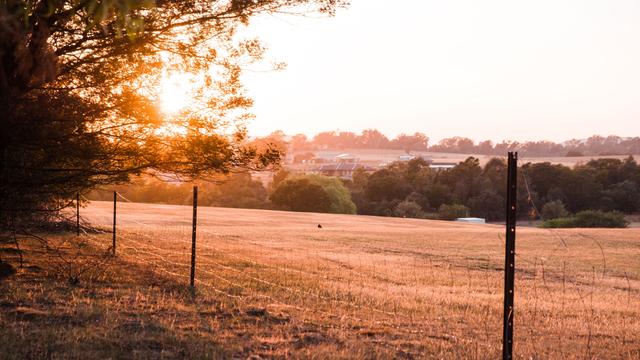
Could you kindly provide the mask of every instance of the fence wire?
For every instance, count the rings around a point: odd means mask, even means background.
[[[270,213],[258,210],[217,209],[201,207],[199,211],[196,281],[197,292],[219,296],[240,306],[262,306],[287,311],[304,319],[327,322],[343,328],[368,329],[386,340],[387,346],[400,336],[407,342],[440,342],[492,358],[499,357],[501,345],[504,227],[499,225],[476,225],[362,217],[348,219],[332,215]],[[525,357],[631,358],[640,348],[640,324],[640,254],[636,232],[621,230],[551,230],[519,226],[517,236],[515,310],[515,354]],[[119,195],[118,214],[118,256],[145,266],[178,283],[188,284],[191,252],[191,208],[187,206],[136,204]],[[85,221],[108,232],[112,220],[111,203],[94,202],[82,210]],[[110,245],[110,237],[85,231],[83,236],[96,247],[104,248]],[[315,226],[322,221],[322,229]]]

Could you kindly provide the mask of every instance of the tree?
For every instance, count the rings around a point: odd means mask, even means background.
[[[307,178],[294,178],[287,179],[281,183],[271,195],[270,199],[277,208],[285,210],[307,212],[330,212],[331,206],[331,201],[326,191],[318,184],[313,182]]]
[[[412,201],[405,200],[401,202],[395,207],[394,212],[394,216],[399,217],[419,218],[423,218],[425,215],[420,205]]]
[[[351,198],[349,191],[340,179],[333,177],[311,174],[306,176],[310,179],[321,186],[328,195],[330,199],[330,208],[328,212],[333,213],[352,214],[356,214],[356,207]]]
[[[290,176],[291,173],[285,169],[281,168],[273,174],[272,180],[270,184],[269,185],[270,188],[273,192],[278,187],[280,183]]]
[[[444,138],[436,145],[431,148],[432,151],[441,152],[466,153],[473,153],[474,149],[474,143],[472,139],[461,137]]]
[[[423,151],[427,150],[429,138],[423,133],[416,132],[412,135],[402,134],[398,135],[390,144],[392,149],[401,149],[408,153],[412,151]]]
[[[251,102],[243,92],[240,77],[243,65],[259,60],[265,50],[258,40],[238,40],[234,35],[239,27],[258,14],[276,12],[298,6],[329,13],[345,3],[340,0],[233,0],[229,1],[181,0],[173,1],[8,0],[0,2],[0,144],[0,225],[5,225],[9,218],[22,218],[57,210],[77,193],[102,184],[126,182],[130,176],[146,172],[173,174],[183,180],[244,169],[263,169],[280,160],[279,152],[267,145],[261,147],[248,145],[243,123],[252,117],[248,112]],[[185,72],[193,74],[200,84],[191,95],[196,105],[172,116],[161,113],[157,105],[157,87],[165,75]]]
[[[383,134],[377,130],[373,129],[368,129],[363,131],[360,137],[360,142],[364,148],[373,149],[382,149],[387,148],[389,143],[389,139]]]
[[[384,200],[403,199],[412,192],[411,186],[407,182],[402,173],[391,168],[386,168],[375,172],[368,177],[368,181],[365,190],[365,194],[368,200],[376,202],[382,201]]]
[[[351,200],[349,192],[339,179],[317,175],[291,176],[280,183],[270,197],[273,204],[279,209],[296,211],[313,212],[354,214],[356,210],[355,204]]]
[[[337,134],[333,131],[329,131],[331,132],[322,132],[315,135],[313,139],[313,144],[322,149],[332,148],[336,146],[336,140]]]
[[[214,182],[202,180],[199,184],[200,193],[198,203],[203,206],[212,206],[242,208],[268,208],[267,191],[261,182],[252,178],[250,173],[234,173],[220,177]],[[111,187],[106,191],[99,189],[90,192],[87,197],[92,200],[110,201],[112,197],[112,188],[128,199],[135,202],[172,204],[181,205],[190,205],[192,201],[192,183],[169,183],[152,176],[143,176],[139,178],[134,178],[131,183],[123,184]]]
[[[308,141],[306,135],[302,134],[295,134],[291,139],[290,143],[292,152],[299,151],[307,150],[311,150],[312,149],[311,145]]]
[[[439,207],[438,211],[440,219],[445,220],[454,220],[458,218],[465,217],[469,216],[470,210],[467,206],[462,205],[458,204],[446,205],[446,204]]]
[[[552,201],[547,203],[543,206],[541,215],[543,220],[550,220],[560,218],[568,217],[570,214],[566,209],[563,202],[559,200],[555,200],[557,201]]]
[[[469,198],[473,197],[479,193],[480,185],[479,186],[480,177],[483,171],[479,164],[479,160],[474,157],[469,157],[463,162],[461,162],[453,168],[443,173],[440,179],[445,183],[450,184],[453,188],[453,197],[454,201],[460,204],[466,204]]]

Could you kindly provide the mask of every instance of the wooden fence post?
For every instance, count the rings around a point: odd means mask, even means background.
[[[515,264],[516,215],[517,195],[517,152],[508,152],[508,159],[507,193],[506,212],[506,233],[505,256],[504,307],[503,338],[503,360],[511,360],[513,356],[514,303],[514,286]]]
[[[193,190],[193,205],[192,228],[192,240],[191,263],[190,284],[191,288],[195,290],[195,274],[196,252],[196,241],[197,219],[197,209],[198,187],[194,185]]]

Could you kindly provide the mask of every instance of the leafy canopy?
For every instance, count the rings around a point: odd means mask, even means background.
[[[0,157],[0,220],[19,211],[55,210],[76,193],[96,186],[127,181],[130,175],[145,172],[174,175],[182,180],[242,170],[260,170],[276,165],[281,155],[278,149],[268,144],[251,144],[247,139],[245,123],[252,118],[249,112],[252,101],[244,93],[240,79],[243,67],[262,59],[265,49],[257,39],[243,39],[237,32],[253,17],[266,13],[319,11],[330,14],[345,3],[340,0],[141,0],[2,0],[0,4]],[[158,107],[158,88],[163,79],[174,73],[194,74],[191,106],[175,114],[163,114]]]

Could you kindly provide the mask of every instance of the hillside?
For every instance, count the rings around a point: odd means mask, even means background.
[[[52,235],[49,250],[34,241],[26,245],[25,266],[0,282],[0,352],[8,358],[41,357],[102,358],[285,358],[499,358],[501,350],[503,263],[503,230],[502,226],[377,217],[199,207],[198,248],[195,296],[188,291],[192,209],[187,206],[150,205],[125,203],[118,205],[118,241],[116,258],[104,255],[111,243],[111,233],[97,233]],[[515,352],[519,358],[638,358],[640,349],[640,229],[605,230],[599,229],[546,230],[520,227],[517,240]],[[88,223],[110,230],[112,203],[96,201],[80,211]],[[17,262],[16,253],[3,248],[2,259]]]

